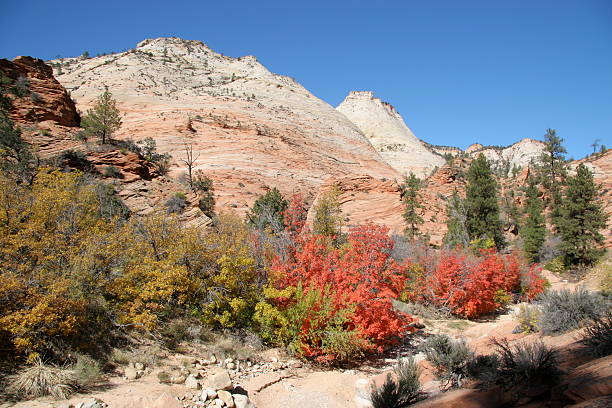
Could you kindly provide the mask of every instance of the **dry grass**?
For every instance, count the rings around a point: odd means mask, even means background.
[[[18,373],[10,378],[10,382],[7,391],[11,394],[19,398],[30,399],[45,396],[50,396],[60,399],[65,399],[70,395],[76,391],[77,387],[72,371],[55,366],[44,364],[40,359],[32,365],[22,370]]]

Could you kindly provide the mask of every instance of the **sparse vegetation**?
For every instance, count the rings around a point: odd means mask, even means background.
[[[452,387],[450,388],[461,387],[468,374],[468,364],[473,358],[473,353],[469,348],[464,341],[451,339],[448,335],[435,335],[428,338],[425,343],[421,346],[426,355],[427,359],[434,367],[436,375],[446,387]]]
[[[187,206],[187,202],[186,195],[180,192],[177,192],[168,199],[165,204],[168,214],[176,213],[180,213],[179,214],[183,212]]]
[[[10,379],[10,383],[8,388],[8,392],[20,398],[27,399],[31,399],[44,396],[50,396],[56,398],[65,399],[77,390],[77,386],[72,371],[55,366],[46,364],[39,359],[35,361],[32,365],[23,369]]]
[[[121,173],[120,169],[115,166],[110,165],[105,167],[103,173],[104,177],[117,178],[119,179],[123,177],[122,173]]]
[[[599,294],[591,292],[581,287],[573,291],[568,290],[548,291],[542,295],[538,302],[541,312],[539,323],[540,328],[545,335],[555,335],[579,328],[586,321],[600,317],[606,309],[606,305],[604,300]]]
[[[423,398],[419,376],[421,371],[418,365],[414,361],[412,357],[404,359],[399,359],[397,364],[394,369],[395,378],[389,373],[384,383],[378,388],[373,387],[370,398],[374,408],[401,408],[409,406],[417,402]]]
[[[88,356],[83,354],[78,354],[76,363],[71,368],[73,372],[74,381],[78,385],[79,389],[86,389],[97,383],[101,380],[103,373],[99,362]]]
[[[608,310],[600,316],[595,317],[587,324],[581,341],[586,345],[589,353],[596,357],[603,357],[612,354],[612,312]]]

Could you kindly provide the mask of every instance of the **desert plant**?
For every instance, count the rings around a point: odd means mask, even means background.
[[[597,318],[604,312],[606,305],[601,295],[589,291],[580,286],[574,291],[570,291],[566,289],[557,291],[549,291],[543,294],[538,302],[541,310],[541,316],[539,321],[539,325],[542,332],[547,335],[555,335],[579,328],[584,321]]]
[[[410,358],[404,359],[400,359],[397,365],[394,369],[395,379],[390,372],[381,387],[377,388],[373,386],[370,397],[374,408],[401,408],[409,406],[413,404],[422,398],[421,385],[419,380],[420,368],[411,356]]]
[[[557,354],[555,350],[545,345],[541,342],[510,345],[507,340],[499,340],[493,339],[492,344],[497,347],[497,351],[499,358],[499,367],[497,371],[498,378],[496,382],[506,388],[523,387],[536,387],[540,385],[546,385],[550,386],[556,384],[561,373],[557,366]]]
[[[91,357],[78,353],[76,363],[72,366],[73,376],[76,383],[81,388],[86,388],[98,382],[102,376],[102,371],[99,363]]]
[[[182,213],[187,206],[187,202],[185,194],[180,192],[177,192],[167,200],[165,204],[168,214],[175,213]]]
[[[447,388],[452,388],[461,387],[463,380],[468,376],[468,363],[473,357],[473,353],[464,341],[460,340],[454,340],[446,335],[434,335],[426,340],[426,342],[421,346],[426,355],[427,360],[434,366],[436,376],[438,377]]]
[[[555,273],[561,273],[565,271],[565,265],[562,256],[558,256],[552,259],[544,265],[544,269],[548,270]]]
[[[32,366],[25,368],[11,378],[8,388],[9,393],[21,398],[30,399],[45,396],[51,396],[55,398],[66,398],[77,389],[73,374],[70,370],[60,368],[56,366],[45,364],[39,358]]]
[[[540,317],[540,313],[537,307],[532,305],[521,305],[517,314],[516,318],[519,323],[519,325],[515,331],[517,330],[523,333],[531,333],[539,331],[538,322]]]
[[[499,379],[499,374],[500,358],[496,353],[491,355],[479,355],[468,361],[467,368],[467,374],[472,378],[478,381],[482,385],[486,387],[494,385]]]
[[[612,354],[612,312],[608,311],[604,316],[594,318],[586,327],[581,342],[587,346],[590,353],[596,357],[603,357]]]
[[[158,381],[163,384],[170,384],[171,382],[171,376],[168,372],[164,371],[160,371],[157,375]]]

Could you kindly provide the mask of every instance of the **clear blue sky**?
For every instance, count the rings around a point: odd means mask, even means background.
[[[458,0],[378,1],[251,1],[172,1],[4,0],[0,16],[0,57],[11,58],[17,55],[30,55],[45,59],[80,55],[85,49],[92,54],[129,49],[144,38],[170,36],[201,40],[218,52],[237,57],[253,53],[270,71],[294,77],[316,95],[335,106],[352,90],[371,90],[397,108],[417,136],[431,143],[466,147],[473,142],[506,145],[525,137],[541,138],[548,127],[555,128],[564,140],[570,156],[578,158],[592,150],[590,144],[596,139],[612,148],[612,0],[512,0],[462,1]]]

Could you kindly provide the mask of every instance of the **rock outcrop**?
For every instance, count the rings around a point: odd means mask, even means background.
[[[60,126],[73,127],[79,125],[80,119],[74,103],[65,89],[54,77],[52,68],[42,60],[30,57],[19,56],[12,61],[0,58],[0,72],[13,83],[22,88],[23,95],[10,94],[12,105],[10,115],[12,120],[18,124],[29,124],[46,121],[51,121]]]
[[[522,168],[539,159],[544,151],[544,143],[533,139],[525,138],[507,147],[493,146],[484,146],[480,144],[473,144],[464,151],[471,157],[475,158],[481,153],[492,163],[492,167],[507,175],[515,168]]]
[[[365,135],[387,163],[388,163],[401,174],[415,173],[418,177],[427,177],[434,168],[443,164],[445,159],[430,149],[414,135],[401,116],[391,104],[374,97],[373,92],[365,91],[352,91],[336,109],[343,114],[356,125]]]

